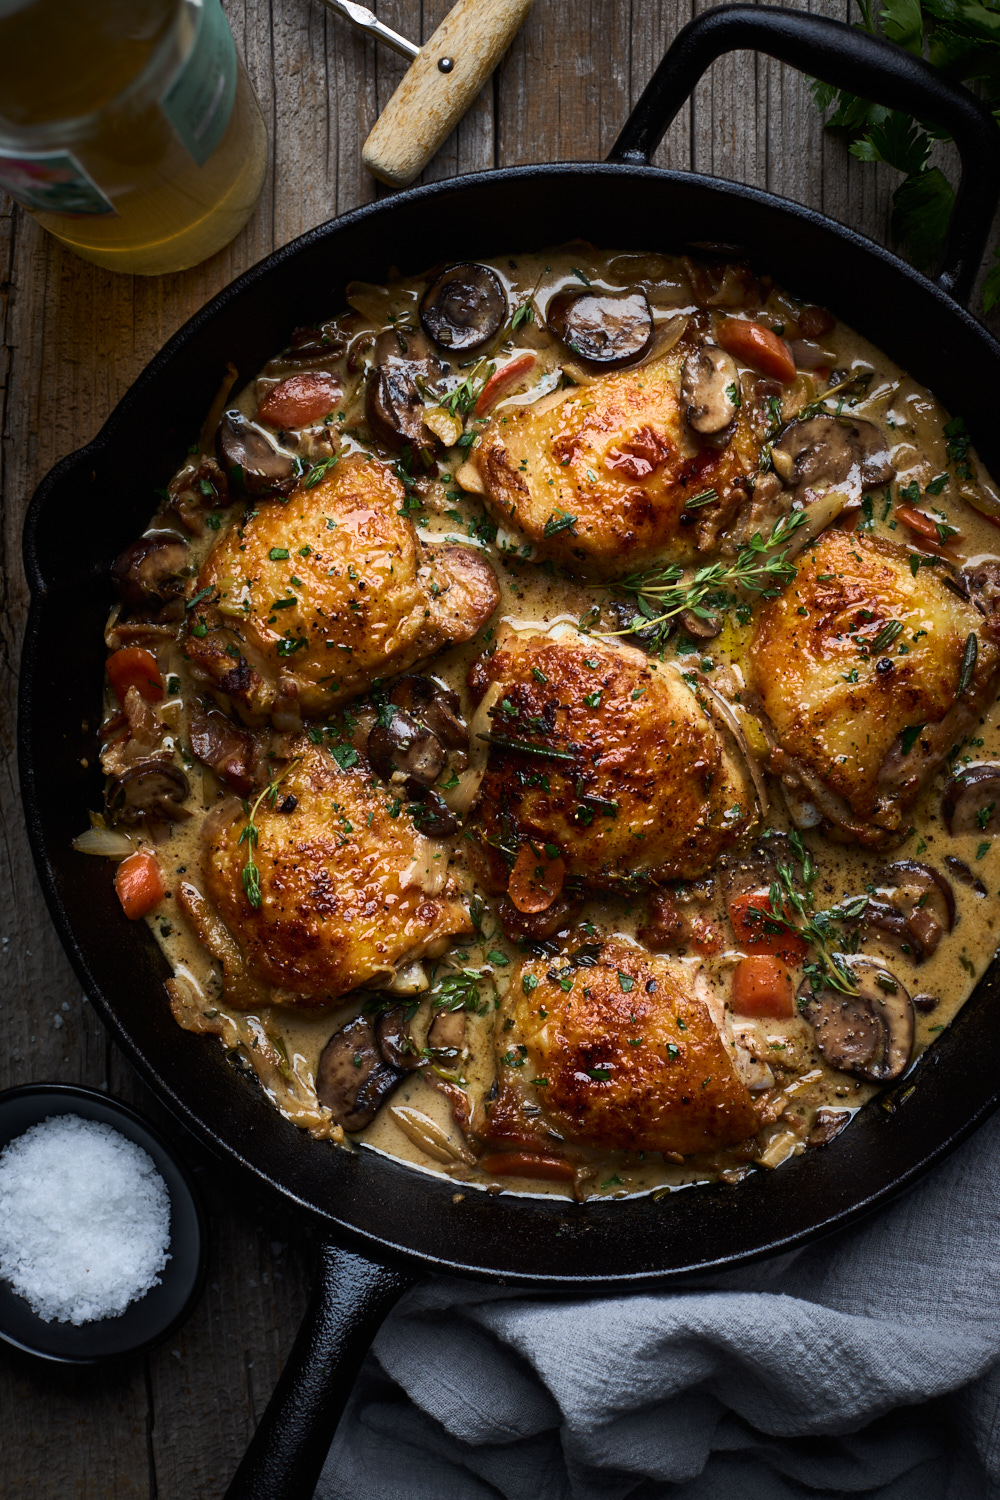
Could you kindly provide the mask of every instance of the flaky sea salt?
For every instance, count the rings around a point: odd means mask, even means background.
[[[68,1114],[50,1117],[13,1140],[0,1155],[0,1273],[43,1320],[80,1324],[117,1315],[156,1284],[168,1258],[170,1207],[168,1189],[147,1152],[109,1125]]]

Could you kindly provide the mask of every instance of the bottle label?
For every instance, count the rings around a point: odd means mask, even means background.
[[[115,216],[113,205],[88,175],[74,156],[70,152],[42,153],[11,152],[0,148],[0,188],[25,207],[34,211],[66,217]]]
[[[181,70],[161,100],[161,106],[188,152],[199,167],[204,165],[218,145],[228,125],[235,99],[237,80],[237,62],[235,45],[219,0],[201,0],[198,9],[197,29],[192,49]]]

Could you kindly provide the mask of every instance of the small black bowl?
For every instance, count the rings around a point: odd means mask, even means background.
[[[43,1359],[70,1365],[97,1365],[141,1356],[163,1341],[186,1320],[202,1289],[205,1277],[207,1238],[203,1213],[190,1176],[158,1133],[126,1105],[95,1090],[64,1084],[25,1085],[0,1093],[0,1151],[29,1128],[55,1115],[70,1114],[108,1124],[148,1152],[167,1187],[170,1199],[170,1257],[158,1283],[118,1316],[80,1324],[42,1320],[8,1282],[0,1278],[0,1340]]]

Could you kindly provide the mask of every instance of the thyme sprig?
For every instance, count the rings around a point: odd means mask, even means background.
[[[248,798],[244,801],[243,806],[247,821],[238,841],[238,845],[247,844],[247,857],[242,873],[242,884],[250,904],[257,909],[262,903],[259,869],[253,856],[259,841],[259,830],[256,823],[256,817],[262,803],[267,798],[272,809],[276,806],[278,787],[300,760],[301,756],[294,757],[277,778],[270,777],[267,785],[259,794],[251,807]]]
[[[650,632],[688,610],[702,620],[711,620],[714,611],[732,602],[731,595],[736,591],[758,594],[765,599],[774,598],[796,575],[796,569],[787,556],[788,546],[797,530],[807,519],[805,511],[795,511],[779,520],[766,540],[757,532],[747,544],[739,548],[735,562],[715,562],[687,576],[681,565],[673,564],[629,575],[611,585],[614,590],[633,596],[639,613],[629,625],[617,631],[599,633],[610,637]]]

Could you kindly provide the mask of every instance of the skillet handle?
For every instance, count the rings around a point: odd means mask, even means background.
[[[723,53],[745,49],[763,52],[825,82],[945,128],[953,136],[961,157],[961,177],[937,280],[939,286],[963,305],[967,302],[985,250],[1000,192],[1000,131],[989,112],[964,88],[948,80],[937,68],[883,38],[820,16],[768,6],[736,4],[708,10],[690,22],[679,32],[628,119],[609,156],[609,162],[648,163],[659,142],[710,64]]]
[[[319,1266],[309,1306],[286,1365],[241,1464],[228,1489],[224,1500],[308,1500],[313,1494],[337,1424],[369,1345],[388,1311],[417,1278],[401,1270],[382,1266],[326,1241],[320,1248]]]

